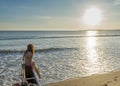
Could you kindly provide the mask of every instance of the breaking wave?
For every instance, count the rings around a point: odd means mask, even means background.
[[[91,36],[83,35],[79,35],[75,36],[77,35],[73,36],[56,36],[42,37],[34,37],[36,36],[30,37],[16,37],[14,38],[15,37],[9,38],[10,37],[6,38],[0,38],[0,40],[15,40],[28,39],[53,39],[58,38],[56,39],[61,38],[75,38],[88,37],[115,37],[120,36],[120,35],[116,34],[118,35],[95,35]]]
[[[36,49],[35,52],[44,53],[50,52],[59,51],[72,50],[78,50],[78,48],[47,48],[45,49]],[[25,50],[0,50],[0,53],[21,53],[25,52]]]

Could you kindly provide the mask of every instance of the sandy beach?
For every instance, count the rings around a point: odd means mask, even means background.
[[[60,82],[49,84],[45,86],[120,86],[120,71],[112,71],[112,72],[101,74],[95,74],[90,76],[78,78],[70,79]]]

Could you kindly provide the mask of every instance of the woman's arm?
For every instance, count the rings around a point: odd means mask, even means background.
[[[26,56],[27,50],[24,52],[23,59],[24,60]]]
[[[37,73],[39,77],[40,79],[41,77],[40,73],[37,66],[33,61],[33,67]]]
[[[25,55],[24,53],[22,60],[23,64],[25,61],[26,53]]]

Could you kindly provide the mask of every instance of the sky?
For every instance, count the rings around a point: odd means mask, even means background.
[[[0,0],[0,30],[84,30],[95,29],[93,30],[100,29],[104,30],[109,29],[120,29],[120,0]],[[83,23],[82,18],[83,17],[86,10],[90,8],[90,7],[94,7],[99,8],[102,13],[102,20],[98,25],[90,26]]]

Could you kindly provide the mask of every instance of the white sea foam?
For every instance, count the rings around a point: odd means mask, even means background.
[[[97,31],[97,35],[101,34],[105,35],[106,34],[110,34],[114,35],[116,34],[119,36],[106,36],[102,37],[98,36],[92,37],[87,36],[75,38],[76,37],[64,38],[52,38],[38,39],[34,39],[34,37],[41,37],[41,33],[44,37],[50,36],[71,35],[76,35],[80,34],[84,35],[88,32],[83,31],[83,32],[56,32],[44,32],[44,34],[41,32],[30,32],[32,39],[22,39],[22,37],[27,37],[29,32],[22,32],[22,36],[20,40],[16,39],[4,40],[2,39],[0,42],[0,82],[1,86],[7,86],[12,83],[19,82],[21,79],[21,75],[20,77],[21,71],[21,60],[24,52],[28,43],[33,43],[35,46],[36,52],[34,56],[34,59],[40,70],[42,75],[42,79],[41,82],[43,85],[49,83],[56,82],[70,78],[87,76],[92,74],[110,71],[115,70],[119,70],[120,68],[119,61],[120,63],[119,53],[120,55],[120,31],[110,32],[104,31],[106,32]],[[17,33],[11,32],[15,34],[10,37],[12,38],[16,36],[13,36],[16,34],[18,38],[20,38],[18,34],[20,32],[15,32]],[[5,33],[1,36],[4,37],[4,34],[7,33],[10,35],[10,32],[3,32]]]

